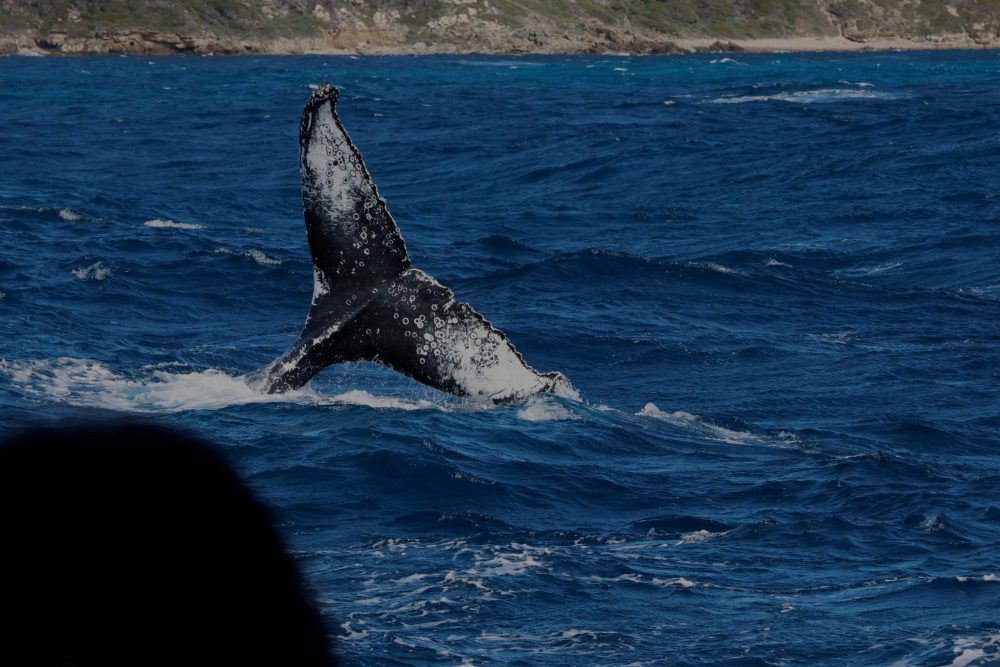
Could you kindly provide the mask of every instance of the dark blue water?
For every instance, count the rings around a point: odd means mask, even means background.
[[[545,58],[0,59],[0,431],[5,435],[31,423],[128,413],[215,439],[253,489],[274,508],[277,524],[316,588],[339,651],[348,664],[973,665],[1000,659],[1000,53]],[[343,87],[340,112],[403,231],[413,260],[504,329],[534,367],[566,372],[585,400],[539,399],[523,406],[489,409],[457,401],[368,364],[329,368],[300,393],[264,399],[239,379],[282,353],[297,335],[310,301],[312,280],[299,199],[297,122],[311,85],[329,80]]]

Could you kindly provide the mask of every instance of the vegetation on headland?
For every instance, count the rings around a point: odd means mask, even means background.
[[[1000,46],[1000,0],[0,0],[0,53],[294,53],[325,52],[402,53],[467,52],[518,53],[564,53],[622,51],[638,53],[665,53],[686,50],[685,42],[735,50],[746,41],[816,39],[830,44]]]

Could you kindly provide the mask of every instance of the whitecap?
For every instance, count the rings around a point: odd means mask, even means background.
[[[578,420],[582,418],[548,396],[536,396],[528,400],[524,407],[518,411],[517,416],[521,420],[533,422],[538,422],[562,420]]]
[[[72,222],[78,221],[81,217],[80,214],[70,209],[61,209],[58,214],[60,218],[65,221]]]
[[[680,541],[676,544],[687,544],[698,543],[715,538],[725,536],[729,531],[712,532],[704,529],[680,534]]]
[[[662,586],[676,586],[688,589],[701,585],[696,582],[690,580],[683,577],[678,577],[671,579],[666,579],[652,578],[651,583]]]
[[[847,330],[845,331],[824,333],[820,334],[806,334],[807,338],[824,344],[843,345],[852,344],[859,335],[856,331]]]
[[[236,251],[225,247],[216,249],[216,253],[230,255],[236,255],[248,257],[257,263],[264,266],[277,266],[283,262],[279,259],[271,257],[259,249],[251,248],[240,251]]]
[[[152,219],[144,222],[145,227],[158,228],[167,228],[189,230],[203,229],[204,225],[193,223],[178,222],[167,219]]]
[[[247,249],[244,254],[252,259],[259,264],[264,265],[281,265],[281,260],[266,255],[263,251],[255,249]]]
[[[183,373],[155,370],[143,377],[130,378],[113,371],[99,361],[66,357],[52,359],[0,361],[0,375],[7,376],[14,385],[26,394],[40,399],[53,400],[72,405],[141,413],[168,413],[206,409],[218,409],[236,405],[283,402],[325,406],[360,406],[381,409],[407,410],[448,410],[448,406],[421,400],[413,401],[385,396],[377,396],[365,391],[353,390],[330,396],[321,395],[308,388],[277,394],[263,394],[247,384],[244,376],[236,376],[214,369]]]
[[[927,533],[940,531],[944,528],[944,524],[940,518],[936,515],[929,515],[920,523],[920,527]]]
[[[836,272],[840,275],[851,277],[874,275],[891,271],[903,266],[904,261],[897,261],[895,262],[889,262],[869,267],[860,267],[851,269],[847,269]]]
[[[889,93],[863,89],[826,88],[821,89],[764,95],[756,95],[714,98],[708,102],[715,104],[736,104],[774,101],[804,104],[851,100],[896,99],[897,96]]]
[[[710,270],[726,275],[744,275],[743,273],[735,269],[713,262],[692,262],[691,266]]]
[[[485,562],[483,565],[487,566],[481,573],[486,576],[506,576],[523,574],[527,569],[541,567],[541,562],[533,556],[525,552],[526,553],[507,555],[500,555],[495,558]]]
[[[352,629],[350,621],[339,625],[344,630],[345,634],[337,635],[336,638],[339,641],[352,641],[366,638],[369,634],[368,630],[363,630],[357,631]]]
[[[447,408],[443,405],[424,400],[408,400],[387,396],[377,396],[363,390],[351,390],[326,398],[316,397],[319,403],[348,405],[384,409],[393,409],[406,411],[429,410],[446,410]]]
[[[97,262],[89,266],[75,269],[72,272],[75,277],[80,280],[91,280],[102,281],[111,275],[112,271],[109,267],[100,262]]]
[[[700,435],[727,443],[734,444],[763,443],[765,439],[752,433],[731,430],[705,421],[696,415],[682,411],[677,411],[670,413],[661,410],[654,403],[648,403],[635,415],[656,419],[685,429]]]
[[[947,667],[964,667],[980,661],[984,664],[996,662],[1000,655],[1000,631],[998,633],[981,638],[968,637],[955,639],[952,648],[954,657]]]
[[[959,290],[960,293],[967,292],[984,299],[1000,299],[1000,283],[996,284],[993,284],[968,288],[964,290]]]

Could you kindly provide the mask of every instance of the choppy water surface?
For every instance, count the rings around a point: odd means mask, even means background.
[[[253,489],[274,508],[276,521],[317,590],[340,652],[348,664],[736,664],[971,665],[1000,660],[1000,206],[1000,53],[545,58],[0,58],[0,428],[5,435],[35,421],[134,413],[215,439]],[[524,406],[486,409],[438,394],[369,364],[330,368],[302,392],[261,398],[239,380],[292,344],[307,311],[312,281],[299,200],[297,122],[310,85],[329,80],[343,86],[340,111],[403,231],[415,264],[445,282],[506,332],[535,367],[569,374],[585,400],[537,399]]]

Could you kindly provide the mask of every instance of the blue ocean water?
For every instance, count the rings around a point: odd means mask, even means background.
[[[338,652],[349,665],[779,665],[977,665],[1000,659],[1000,52],[940,53],[701,55],[663,58],[577,57],[2,58],[0,69],[0,436],[31,424],[123,415],[175,426],[212,439],[274,512],[276,523],[316,590]],[[404,233],[412,259],[504,329],[535,368],[566,372],[583,401],[544,397],[515,407],[485,408],[442,395],[368,363],[329,368],[303,390],[279,397],[259,397],[239,379],[284,352],[298,335],[313,283],[299,200],[297,120],[312,85],[329,80],[343,87],[339,111]]]

